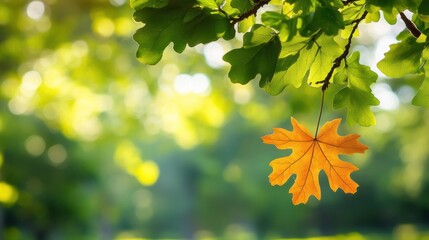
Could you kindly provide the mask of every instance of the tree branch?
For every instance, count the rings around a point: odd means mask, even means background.
[[[352,24],[356,24],[353,27],[347,43],[342,54],[334,60],[333,65],[324,80],[315,83],[323,83],[322,87],[322,91],[325,91],[328,87],[330,83],[330,80],[333,74],[334,70],[340,66],[341,65],[341,61],[345,59],[349,53],[353,36],[359,25],[362,20],[367,16],[368,12],[366,10],[361,17],[353,21]]]
[[[357,0],[342,0],[343,5],[346,6],[356,1]]]
[[[401,18],[405,24],[407,28],[414,37],[417,38],[421,35],[421,32],[411,20],[407,18],[407,16],[402,12],[400,12],[400,16]]]
[[[256,3],[253,8],[241,15],[236,18],[232,18],[231,20],[231,24],[235,25],[237,23],[245,19],[246,18],[250,17],[252,15],[256,15],[257,11],[263,6],[269,3],[272,0],[258,0],[260,1],[255,1]]]

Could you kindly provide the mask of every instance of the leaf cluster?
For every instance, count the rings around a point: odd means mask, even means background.
[[[399,78],[409,74],[420,74],[425,76],[424,81],[413,101],[414,105],[429,106],[429,78],[426,73],[429,68],[427,61],[429,55],[427,35],[429,28],[429,7],[427,1],[417,0],[250,0],[134,0],[130,3],[135,10],[134,19],[145,24],[134,36],[139,45],[137,56],[144,64],[156,64],[161,58],[166,47],[172,42],[175,52],[181,53],[187,46],[192,47],[221,39],[230,40],[238,33],[244,33],[242,47],[232,50],[224,55],[223,59],[231,65],[229,77],[233,83],[246,84],[260,76],[259,86],[272,95],[278,95],[289,86],[300,88],[304,82],[313,87],[322,87],[323,91],[331,84],[342,86],[336,95],[333,102],[334,108],[347,108],[348,122],[366,126],[374,125],[376,121],[370,107],[379,104],[379,100],[373,95],[370,86],[377,81],[378,75],[367,66],[361,64],[359,52],[350,53],[352,41],[357,34],[359,25],[363,22],[379,21],[381,12],[388,23],[396,24],[398,14],[404,20],[409,31],[404,30],[398,37],[399,42],[390,46],[390,50],[385,54],[385,58],[378,63],[378,67],[387,77]],[[406,9],[414,14],[411,22],[403,13]],[[263,11],[261,7],[270,6]],[[255,17],[260,14],[260,21]]]

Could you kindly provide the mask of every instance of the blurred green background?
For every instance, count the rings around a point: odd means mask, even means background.
[[[347,125],[344,120],[340,130],[342,134],[358,132],[369,149],[365,154],[342,157],[361,168],[352,177],[361,185],[354,196],[330,191],[325,175],[321,174],[322,198],[320,202],[312,198],[307,205],[292,206],[289,190],[292,181],[281,187],[271,187],[267,179],[271,169],[268,164],[272,159],[289,154],[262,143],[260,137],[271,132],[272,127],[290,128],[291,115],[314,130],[320,102],[320,90],[305,86],[298,89],[287,89],[285,93],[275,97],[267,96],[255,83],[244,86],[231,84],[227,76],[228,67],[220,57],[240,41],[213,43],[187,50],[180,55],[167,48],[161,63],[155,66],[145,66],[135,59],[136,44],[131,36],[140,25],[132,20],[132,10],[126,0],[0,0],[0,239],[119,239],[134,238],[157,239],[265,239],[330,236],[324,239],[429,239],[429,111],[409,105],[418,77],[391,80],[383,78],[373,87],[382,104],[374,109],[378,122],[376,126],[368,128]],[[368,64],[374,65],[377,53],[386,48],[393,37],[386,31],[383,38],[375,39],[361,37],[355,48],[361,51]],[[332,85],[328,91],[326,108],[322,121],[344,116],[345,111],[332,110],[331,104],[336,88]]]

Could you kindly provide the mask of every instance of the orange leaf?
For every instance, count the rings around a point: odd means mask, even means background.
[[[270,164],[273,170],[269,177],[271,185],[283,185],[292,175],[296,174],[296,179],[289,192],[293,194],[292,202],[296,205],[302,203],[306,203],[312,194],[320,201],[321,193],[319,182],[319,173],[322,169],[327,175],[331,189],[336,192],[339,187],[346,193],[356,193],[358,184],[351,179],[350,174],[359,168],[347,162],[341,161],[337,155],[344,154],[362,153],[368,148],[358,141],[359,135],[355,134],[351,134],[346,136],[341,136],[336,133],[341,120],[340,118],[335,119],[322,126],[316,138],[302,125],[295,119],[291,118],[293,131],[289,131],[281,128],[274,128],[274,133],[262,137],[264,143],[274,145],[279,149],[292,149],[292,154],[288,156],[275,159]]]

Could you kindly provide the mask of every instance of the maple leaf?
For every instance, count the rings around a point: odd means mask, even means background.
[[[302,203],[306,203],[312,194],[320,201],[321,193],[319,181],[319,173],[322,169],[328,177],[330,187],[335,193],[339,187],[346,193],[356,193],[358,184],[351,179],[350,174],[359,169],[351,163],[341,161],[337,155],[342,154],[362,153],[368,148],[358,141],[359,134],[352,134],[345,136],[341,136],[337,134],[338,127],[341,122],[340,118],[335,119],[322,126],[316,138],[302,125],[295,119],[291,117],[293,132],[282,128],[274,128],[274,133],[262,137],[264,143],[274,145],[279,149],[292,149],[292,154],[288,156],[275,159],[270,164],[273,170],[269,177],[271,185],[283,185],[292,175],[296,174],[296,180],[288,192],[293,194],[292,202],[296,205]]]

